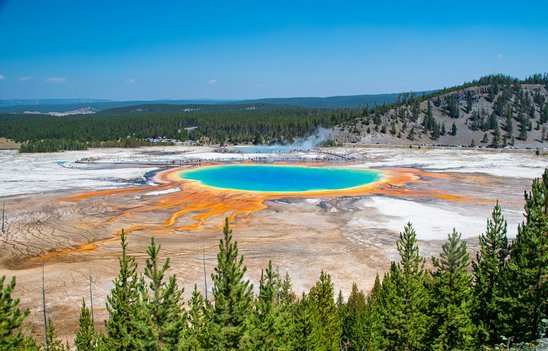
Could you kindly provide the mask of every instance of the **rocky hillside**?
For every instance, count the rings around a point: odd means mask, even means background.
[[[360,117],[334,128],[333,141],[337,143],[390,144],[418,144],[487,147],[546,148],[548,143],[548,74],[532,76],[522,81],[509,77],[500,75],[484,77],[479,80],[449,89],[444,89],[428,95],[417,97],[413,93],[401,95],[397,103],[364,110]]]

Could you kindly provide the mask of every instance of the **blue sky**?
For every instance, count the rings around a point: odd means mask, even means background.
[[[0,0],[0,99],[69,98],[141,99],[218,98],[225,99],[300,96],[326,96],[428,90],[462,83],[490,73],[502,73],[520,77],[548,71],[548,1],[320,1],[206,1],[140,1],[104,0],[86,1]]]

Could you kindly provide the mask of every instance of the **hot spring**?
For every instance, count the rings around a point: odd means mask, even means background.
[[[382,180],[383,171],[342,167],[313,167],[289,165],[222,165],[218,166],[208,166],[179,172],[180,179],[195,181],[205,186],[223,189],[256,192],[289,193],[331,191],[361,187]]]

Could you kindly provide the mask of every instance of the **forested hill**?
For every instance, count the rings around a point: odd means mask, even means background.
[[[390,144],[421,144],[502,147],[508,146],[542,148],[548,140],[548,74],[537,74],[522,80],[502,75],[487,76],[478,80],[455,87],[441,90],[422,96],[411,94],[402,95],[396,103],[363,110],[359,117],[335,127],[334,140],[339,143]]]
[[[22,143],[21,152],[44,152],[85,149],[89,147],[137,147],[153,143],[157,145],[179,141],[191,141],[210,144],[291,142],[293,139],[311,134],[319,127],[330,128],[357,116],[358,110],[343,109],[339,110],[310,109],[262,104],[232,105],[142,105],[112,109],[95,114],[66,116],[31,115],[19,114],[0,114],[0,136]]]

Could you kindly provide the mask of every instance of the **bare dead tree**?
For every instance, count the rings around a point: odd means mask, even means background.
[[[279,284],[277,289],[276,296],[276,303],[279,304],[280,300],[280,286]],[[281,282],[280,277],[279,266],[276,266],[276,271],[278,282],[279,283]]]
[[[43,259],[42,262],[42,300],[44,328],[44,332],[46,351],[49,350],[49,343],[47,329],[47,315],[46,308],[45,287],[45,263]]]
[[[2,210],[2,224],[1,228],[2,234],[5,234],[5,201],[3,201]]]
[[[203,268],[205,292],[205,300],[208,301],[208,295],[207,278],[206,272],[205,257],[205,251],[204,240],[202,240],[203,261]]]
[[[351,343],[349,339],[345,336],[343,335],[340,340],[340,350],[343,351],[347,351]]]
[[[91,266],[89,269],[89,289],[90,305],[90,309],[92,322],[94,322],[94,315],[93,300],[92,287],[92,283]]]

